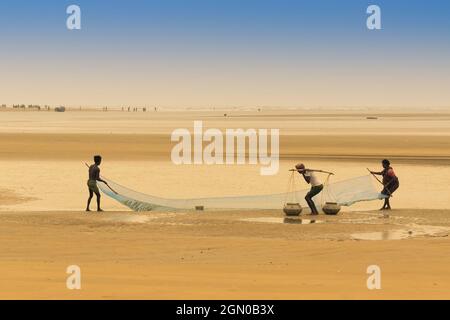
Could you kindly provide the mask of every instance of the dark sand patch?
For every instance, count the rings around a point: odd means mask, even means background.
[[[15,205],[34,200],[36,200],[36,198],[31,197],[23,195],[21,195],[11,190],[0,188],[0,207],[3,206]]]

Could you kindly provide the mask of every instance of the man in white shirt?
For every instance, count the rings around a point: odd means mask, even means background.
[[[316,207],[312,198],[318,194],[323,190],[323,184],[316,175],[315,172],[327,173],[332,175],[333,173],[321,170],[307,169],[304,164],[297,164],[295,167],[297,172],[301,174],[307,183],[311,185],[311,189],[310,190],[305,197],[306,202],[311,210],[311,215],[317,215],[318,211]]]

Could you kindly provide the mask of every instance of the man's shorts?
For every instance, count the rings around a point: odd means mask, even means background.
[[[87,183],[87,185],[89,189],[89,191],[91,191],[95,193],[99,193],[99,191],[96,180],[88,180]]]
[[[400,181],[396,180],[386,188],[385,186],[381,192],[383,195],[390,196],[399,188],[399,182]]]

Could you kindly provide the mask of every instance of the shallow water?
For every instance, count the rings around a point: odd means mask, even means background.
[[[271,223],[284,224],[311,224],[324,223],[324,221],[312,219],[304,219],[288,217],[258,217],[256,218],[249,218],[239,219],[240,221],[253,222]]]
[[[350,235],[352,239],[359,240],[398,240],[416,237],[426,236],[437,237],[445,237],[449,235],[450,228],[445,227],[433,226],[419,225],[414,224],[410,225],[406,225],[407,229],[388,230],[384,231],[376,232],[354,233]]]
[[[156,219],[152,217],[145,215],[137,215],[132,214],[128,215],[111,215],[105,216],[103,220],[108,221],[114,222],[133,223],[144,223],[151,222],[149,221]]]
[[[325,135],[332,131],[334,135],[345,134],[357,135],[365,134],[387,135],[391,134],[406,135],[414,134],[450,136],[450,116],[446,114],[438,117],[427,115],[413,117],[405,115],[401,117],[397,116],[393,117],[386,114],[375,120],[367,120],[365,115],[355,114],[339,111],[339,117],[323,114],[312,115],[308,112],[290,114],[288,111],[265,111],[263,115],[254,112],[228,111],[229,117],[232,121],[224,121],[223,112],[213,112],[209,111],[189,112],[179,110],[175,112],[138,112],[67,112],[63,113],[47,112],[2,112],[0,119],[0,132],[63,133],[124,133],[128,134],[149,133],[161,133],[166,134],[172,132],[174,128],[191,128],[193,120],[203,118],[207,119],[210,127],[221,128],[254,128],[281,127],[284,134],[319,135]]]
[[[279,174],[272,176],[260,176],[258,166],[253,165],[217,166],[177,166],[168,161],[109,161],[102,164],[102,174],[123,185],[144,193],[169,198],[181,198],[242,195],[260,195],[287,192],[286,187],[289,176],[288,169],[293,165],[293,161],[281,161]],[[0,161],[0,188],[13,191],[20,195],[37,198],[37,200],[14,205],[0,206],[0,210],[83,210],[87,199],[86,168],[82,162],[74,161]],[[447,181],[450,181],[450,171],[446,166],[436,165],[430,166],[406,164],[399,164],[394,167],[400,179],[400,187],[391,200],[392,208],[437,209],[446,209],[450,207],[450,200]],[[367,174],[366,166],[378,170],[378,163],[352,162],[311,161],[309,165],[327,170],[333,170],[336,174],[334,181],[342,180]],[[381,207],[381,201],[355,204],[349,210],[373,210]],[[122,205],[103,195],[104,210],[129,210]],[[298,178],[296,188],[303,189],[308,186]],[[280,203],[280,214],[282,209]],[[344,207],[344,211],[349,209]]]
[[[386,230],[388,231],[375,232],[357,233],[351,234],[351,238],[353,239],[360,240],[397,240],[404,239],[412,237],[413,233],[406,230]]]

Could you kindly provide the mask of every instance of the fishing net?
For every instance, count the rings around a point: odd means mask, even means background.
[[[98,182],[98,186],[103,193],[135,211],[162,211],[185,210],[193,210],[197,207],[202,207],[206,210],[235,209],[281,209],[287,199],[294,199],[304,207],[308,206],[304,198],[309,189],[300,190],[289,192],[275,194],[217,197],[185,199],[175,199],[163,198],[145,194],[132,190],[104,177],[101,177],[108,182],[109,187],[103,183]],[[327,193],[332,195],[332,200],[343,206],[349,206],[357,202],[380,199],[385,198],[377,189],[371,176],[368,175],[326,184]],[[325,199],[318,195],[314,199],[317,206],[320,208]]]
[[[331,175],[329,174],[326,179],[323,185],[324,187],[321,193],[320,194],[320,204],[323,205],[328,202],[329,203],[338,203],[336,195],[334,194],[334,190],[335,188],[330,187],[330,181]]]

